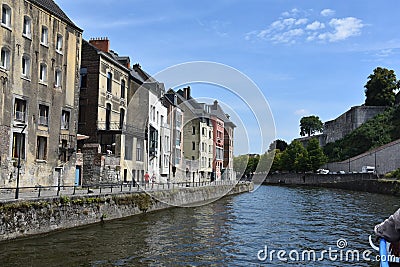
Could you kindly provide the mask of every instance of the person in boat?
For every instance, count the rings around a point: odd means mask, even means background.
[[[388,218],[381,223],[375,226],[374,231],[377,237],[383,238],[389,242],[390,242],[390,252],[397,257],[400,257],[400,209],[397,210],[397,211]],[[390,266],[400,266],[400,264],[398,263],[391,263]]]

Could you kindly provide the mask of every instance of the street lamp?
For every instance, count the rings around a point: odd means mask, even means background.
[[[20,144],[18,150],[19,148],[18,155],[17,172],[16,186],[15,199],[18,199],[19,197],[19,178],[21,165],[20,164],[22,148],[23,141],[22,143],[23,138],[22,135],[24,131],[27,126],[28,125],[24,124],[22,129],[20,133],[21,134],[20,139]]]

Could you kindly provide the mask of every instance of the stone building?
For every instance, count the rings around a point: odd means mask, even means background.
[[[224,117],[226,117],[224,113],[220,111],[220,107],[216,99],[213,104],[208,106],[213,127],[213,162],[212,166],[213,170],[216,180],[221,180],[222,178],[223,167],[224,159]]]
[[[328,121],[324,123],[323,133],[321,134],[294,139],[301,142],[305,146],[307,146],[309,140],[313,138],[317,138],[321,146],[324,146],[328,143],[334,142],[343,138],[359,127],[364,123],[386,110],[386,106],[366,106],[362,105],[352,107],[347,111],[335,119]]]
[[[110,49],[110,41],[106,38],[92,39],[88,42],[84,40],[82,44],[82,58],[80,74],[81,75],[79,109],[79,134],[85,135],[89,137],[85,142],[85,145],[79,145],[83,153],[83,184],[104,183],[116,182],[128,179],[128,174],[121,171],[121,159],[125,159],[125,136],[124,131],[126,127],[125,119],[127,111],[127,105],[128,85],[130,74],[129,58],[125,57],[120,57]],[[94,157],[87,157],[90,153]]]
[[[1,4],[2,8],[0,34],[1,59],[0,64],[0,139],[0,186],[15,186],[19,174],[19,186],[52,185],[73,185],[75,175],[75,159],[77,124],[77,108],[79,97],[79,75],[81,51],[82,32],[52,0],[2,0]],[[20,168],[17,167],[19,158],[21,162]]]

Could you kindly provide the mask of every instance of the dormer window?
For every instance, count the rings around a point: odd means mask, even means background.
[[[31,18],[27,17],[29,16],[24,16],[23,27],[23,36],[30,38],[31,38],[31,27],[32,23]]]

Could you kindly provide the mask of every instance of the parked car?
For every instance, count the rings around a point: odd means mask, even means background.
[[[341,171],[338,172],[338,174],[345,174],[346,172],[341,170]]]
[[[363,166],[361,172],[364,173],[375,173],[375,167],[371,166]]]
[[[318,169],[317,172],[319,174],[328,174],[329,172],[329,170],[325,169]]]

